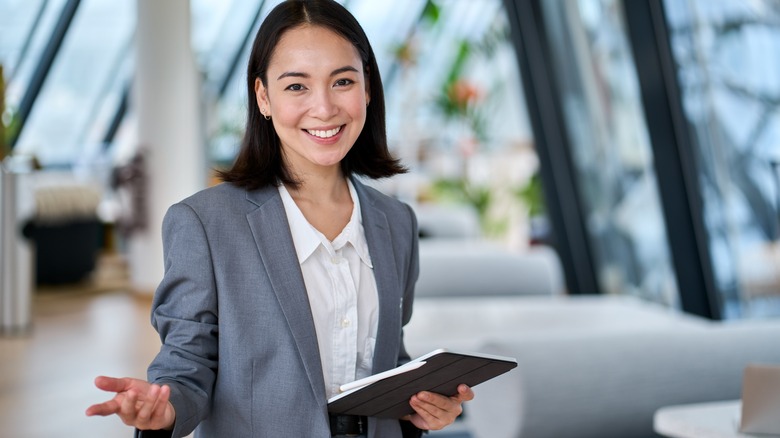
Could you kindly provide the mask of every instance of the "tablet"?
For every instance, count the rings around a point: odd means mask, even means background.
[[[386,418],[398,418],[414,412],[409,403],[411,396],[421,391],[429,391],[449,396],[456,395],[459,384],[465,384],[471,387],[505,373],[517,366],[517,361],[513,358],[477,353],[456,352],[443,349],[438,349],[397,368],[341,386],[343,392],[328,400],[328,412],[336,414],[359,415]]]

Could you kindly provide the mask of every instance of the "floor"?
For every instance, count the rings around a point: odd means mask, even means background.
[[[103,258],[98,273],[82,285],[40,288],[34,293],[32,331],[24,335],[0,337],[0,438],[101,437],[131,437],[133,431],[116,417],[86,417],[84,411],[91,404],[106,400],[111,397],[94,387],[93,379],[99,375],[144,377],[147,365],[159,349],[159,339],[149,323],[150,300],[128,292],[126,281],[121,274],[121,262],[110,258]],[[448,430],[430,434],[439,438],[468,438],[469,434],[457,423]]]
[[[83,413],[89,405],[106,400],[111,397],[94,387],[93,380],[98,375],[144,377],[147,365],[159,348],[159,339],[149,323],[150,298],[141,298],[128,292],[126,274],[121,258],[107,256],[100,259],[99,268],[92,277],[80,284],[61,287],[42,287],[35,291],[33,301],[33,323],[30,332],[23,335],[0,337],[0,438],[47,438],[59,436],[100,437],[132,437],[132,430],[117,418],[88,417]]]
[[[149,300],[137,298],[126,292],[118,291],[92,292],[64,291],[35,294],[32,332],[24,336],[0,338],[0,438],[46,438],[58,436],[109,437],[131,436],[132,431],[117,418],[86,417],[84,411],[91,404],[111,398],[93,386],[93,379],[98,375],[145,377],[146,366],[159,349],[159,341],[149,322]]]

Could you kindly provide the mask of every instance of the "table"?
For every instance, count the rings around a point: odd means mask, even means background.
[[[741,407],[740,400],[725,401],[671,406],[660,408],[654,415],[654,430],[664,436],[676,438],[737,438],[758,437],[754,435],[742,434],[738,432]]]

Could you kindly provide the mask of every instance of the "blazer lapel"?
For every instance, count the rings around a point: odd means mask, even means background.
[[[359,182],[353,179],[353,183],[360,199],[363,224],[366,239],[373,265],[379,303],[377,338],[373,364],[374,373],[380,372],[397,366],[399,343],[399,335],[401,331],[401,288],[399,281],[388,222],[385,213],[375,205],[375,200],[367,189]]]
[[[247,191],[247,200],[260,206],[246,215],[268,276],[294,338],[305,369],[317,400],[324,406],[326,402],[323,373],[314,324],[307,293],[289,228],[283,204],[276,188],[272,187],[254,191]]]

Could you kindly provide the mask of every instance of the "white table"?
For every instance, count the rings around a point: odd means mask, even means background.
[[[660,408],[654,415],[654,430],[664,436],[676,438],[737,438],[758,437],[754,435],[742,434],[738,432],[741,407],[741,402],[737,400],[672,406]]]

